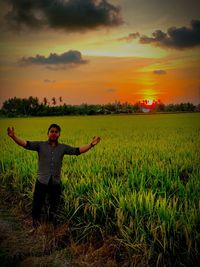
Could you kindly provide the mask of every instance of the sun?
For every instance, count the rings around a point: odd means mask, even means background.
[[[147,99],[147,101],[148,105],[152,105],[154,101],[153,99]]]
[[[152,110],[152,111],[156,109],[154,108],[158,107],[156,106],[160,104],[160,100],[159,99],[155,99],[147,98],[149,99],[142,100],[140,103],[140,105],[143,111],[148,112]]]

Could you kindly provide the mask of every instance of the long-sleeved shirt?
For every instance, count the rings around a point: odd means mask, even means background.
[[[47,185],[51,177],[54,184],[60,183],[61,170],[63,157],[65,155],[80,155],[80,151],[78,147],[74,147],[64,144],[57,143],[59,144],[52,146],[49,141],[27,141],[26,149],[36,151],[38,152],[38,177],[37,177],[40,182]]]

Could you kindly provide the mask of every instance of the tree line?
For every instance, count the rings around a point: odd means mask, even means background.
[[[51,104],[45,97],[41,103],[38,98],[31,96],[27,98],[19,98],[15,97],[9,99],[4,102],[0,111],[0,115],[7,117],[46,116],[51,116],[74,115],[87,115],[110,114],[121,114],[123,113],[127,114],[142,113],[146,112],[142,104],[143,103],[138,102],[134,104],[126,103],[128,102],[122,103],[117,101],[113,103],[103,104],[89,104],[71,105],[63,103],[61,96],[58,102],[55,97],[52,97]],[[170,104],[164,105],[166,104],[160,102],[154,106],[154,108],[149,110],[150,113],[161,112],[200,112],[200,104],[196,105],[189,103]]]

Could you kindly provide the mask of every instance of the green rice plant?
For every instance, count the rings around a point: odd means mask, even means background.
[[[34,185],[37,174],[37,153],[25,150],[17,146],[6,135],[6,127],[14,126],[18,135],[27,140],[46,140],[48,126],[52,123],[60,124],[62,129],[60,141],[74,146],[78,146],[88,143],[93,135],[100,135],[102,139],[100,144],[87,153],[80,156],[64,156],[62,172],[63,202],[60,212],[62,221],[71,223],[76,234],[80,234],[82,229],[83,235],[76,240],[81,240],[94,231],[103,231],[117,235],[120,241],[128,247],[140,253],[159,266],[165,262],[172,256],[178,255],[176,259],[180,265],[188,258],[193,264],[199,255],[200,241],[199,229],[200,221],[200,156],[199,152],[200,142],[200,114],[196,113],[189,114],[172,114],[137,116],[124,115],[112,116],[87,116],[10,119],[0,119],[1,128],[0,135],[1,150],[0,157],[0,174],[1,186],[13,195],[25,200],[30,209]]]

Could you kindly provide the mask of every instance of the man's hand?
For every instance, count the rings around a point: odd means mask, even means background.
[[[8,137],[9,136],[13,138],[15,134],[14,131],[14,127],[10,128],[12,127],[8,127],[7,130]]]
[[[27,143],[28,142],[24,140],[15,135],[14,128],[15,127],[10,128],[12,127],[8,127],[7,130],[7,132],[8,136],[12,138],[15,142],[17,144],[23,147],[26,147]]]
[[[89,150],[100,142],[100,137],[94,136],[91,142],[91,143],[88,144],[81,147],[79,147],[80,154],[87,152]]]
[[[100,137],[96,136],[94,136],[91,142],[92,147],[93,146],[97,145],[100,141]]]

